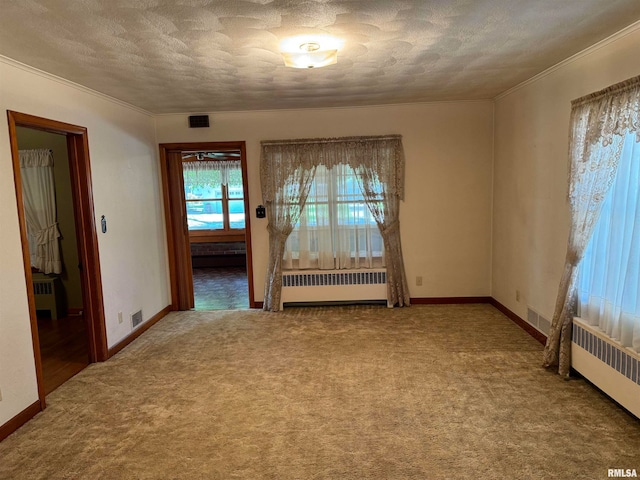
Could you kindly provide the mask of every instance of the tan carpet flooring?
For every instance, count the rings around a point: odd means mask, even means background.
[[[462,306],[413,306],[402,310],[374,306],[297,308],[276,314],[259,311],[182,312],[169,315],[110,361],[89,367],[47,397],[48,408],[0,444],[0,479],[517,479],[605,479],[610,468],[640,468],[640,422],[582,380],[566,381],[540,367],[542,346],[489,305]]]

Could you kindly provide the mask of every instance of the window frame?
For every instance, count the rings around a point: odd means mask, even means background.
[[[244,185],[242,185],[242,197],[237,197],[229,198],[227,185],[221,183],[221,198],[205,198],[189,199],[185,198],[185,210],[188,203],[193,202],[220,201],[222,210],[223,220],[223,229],[192,229],[187,226],[188,234],[190,243],[209,243],[236,241],[244,241],[246,232],[246,219],[249,213],[244,211],[245,219],[245,228],[231,228],[230,223],[229,200],[234,200],[241,201],[244,207],[246,204],[245,199],[246,193],[244,190]],[[206,162],[225,161],[225,159],[214,159],[208,158],[205,160],[182,158],[183,163],[189,162],[208,161]],[[240,164],[240,174],[243,175],[242,168]]]

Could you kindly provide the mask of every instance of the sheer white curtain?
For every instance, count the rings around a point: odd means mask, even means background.
[[[351,269],[384,267],[384,249],[381,234],[374,218],[365,203],[363,193],[353,170],[349,165],[340,164],[329,168],[323,165],[318,166],[299,221],[286,241],[283,265],[284,269]]]
[[[58,274],[62,272],[62,265],[59,242],[60,234],[57,221],[54,177],[53,170],[53,156],[50,150],[45,149],[19,150],[23,199],[31,260],[31,265],[44,273],[54,273]]]
[[[635,133],[626,136],[615,180],[603,203],[600,217],[581,263],[578,284],[578,304],[580,317],[592,325],[598,326],[603,331],[626,347],[632,347],[635,351],[640,352],[640,144],[636,143]]]

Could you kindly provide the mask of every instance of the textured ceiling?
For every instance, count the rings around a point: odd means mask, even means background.
[[[195,112],[366,105],[426,101],[489,99],[640,19],[640,0],[312,0],[0,0],[0,54],[156,113]],[[333,34],[345,40],[336,65],[310,71],[285,68],[277,47],[284,37],[305,33]]]

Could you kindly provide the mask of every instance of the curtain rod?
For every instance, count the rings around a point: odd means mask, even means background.
[[[369,136],[356,136],[348,137],[326,138],[299,139],[285,140],[267,140],[261,141],[261,146],[278,145],[294,145],[298,144],[325,143],[338,143],[354,141],[368,141],[391,140],[402,140],[402,135],[395,134],[393,135]]]
[[[572,100],[571,105],[573,107],[580,106],[609,95],[613,95],[640,88],[640,76],[636,76],[621,82],[617,83],[605,88],[587,95]]]

